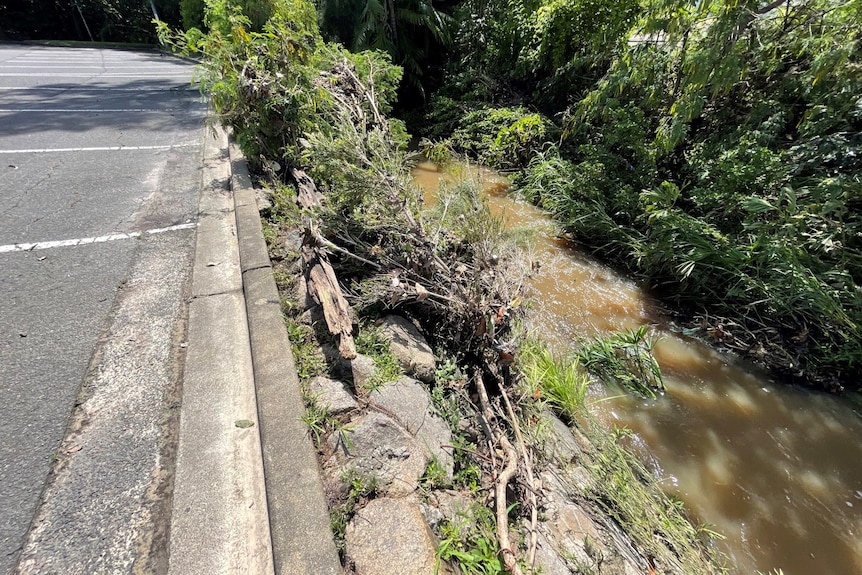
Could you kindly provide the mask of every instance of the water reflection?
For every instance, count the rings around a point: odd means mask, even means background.
[[[650,323],[664,336],[655,353],[665,374],[666,394],[651,402],[625,396],[596,405],[607,423],[627,427],[636,432],[635,449],[655,456],[654,468],[668,490],[679,494],[698,520],[710,523],[727,538],[719,545],[732,557],[741,574],[780,568],[788,575],[862,575],[862,419],[850,406],[836,398],[770,382],[763,374],[674,331],[661,318],[656,305],[631,282],[573,249],[567,242],[557,239],[553,223],[535,207],[507,198],[505,178],[476,167],[470,171],[486,188],[491,209],[505,218],[510,226],[530,228],[538,238],[532,255],[542,265],[532,286],[537,296],[531,325],[564,350],[577,338]],[[432,195],[442,176],[432,164],[422,164],[414,171],[415,181]]]

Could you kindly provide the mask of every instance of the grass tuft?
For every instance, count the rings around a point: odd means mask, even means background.
[[[664,389],[661,371],[653,352],[657,338],[649,333],[649,326],[643,326],[635,330],[629,330],[613,333],[608,336],[589,339],[583,342],[577,351],[581,364],[591,373],[606,383],[615,382],[634,394],[647,398],[656,398],[656,392]]]
[[[547,346],[535,341],[527,341],[520,351],[519,367],[532,396],[537,399],[543,398],[562,416],[568,421],[573,421],[584,409],[588,379],[586,375],[579,367],[579,357],[554,358]]]
[[[369,392],[376,390],[397,379],[402,373],[401,367],[390,350],[390,342],[383,334],[380,328],[370,324],[366,324],[361,327],[355,340],[357,352],[372,358],[375,366],[374,376],[362,386],[364,391]]]

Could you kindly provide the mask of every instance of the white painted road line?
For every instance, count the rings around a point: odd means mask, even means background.
[[[166,72],[160,73],[127,73],[117,74],[113,73],[97,74],[87,74],[83,73],[79,74],[69,73],[0,73],[0,77],[71,77],[78,78],[82,77],[93,78],[151,78],[160,79],[168,77],[187,77],[189,72]]]
[[[136,146],[93,147],[66,148],[44,149],[0,150],[0,154],[20,154],[43,153],[78,152],[105,151],[125,151],[148,150],[161,150],[195,146],[200,144],[196,142],[189,142],[171,145]]]
[[[113,68],[114,69],[122,69],[139,70],[141,67],[127,66],[115,66],[115,67],[108,65],[81,65],[60,63],[48,62],[44,62],[45,66],[43,67],[57,67],[62,65],[62,67],[70,69],[87,69],[104,70]],[[5,68],[26,68],[31,69],[40,67],[39,65],[29,64],[0,64],[0,69]]]
[[[0,86],[0,92],[5,91],[32,91],[36,90],[65,92],[70,91],[117,91],[140,92],[175,92],[192,91],[197,92],[198,88],[191,86],[185,87],[155,88],[142,87],[138,88],[130,88],[103,86],[84,86],[55,87],[49,86]]]
[[[195,227],[196,223],[187,223],[164,228],[160,228],[148,230],[141,232],[135,232],[107,235],[96,237],[44,242],[30,243],[24,243],[5,245],[0,245],[0,253],[31,251],[63,247],[68,247],[93,244],[104,243],[114,241],[138,238],[143,235],[152,235],[175,231],[190,229]]]
[[[0,108],[0,113],[18,113],[22,112],[43,113],[119,113],[142,112],[171,112],[176,110],[172,108],[156,109],[65,109],[59,108],[55,109],[39,108],[27,109],[29,108],[22,108],[8,109]]]

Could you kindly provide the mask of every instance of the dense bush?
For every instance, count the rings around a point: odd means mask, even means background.
[[[537,130],[508,166],[527,165],[516,181],[523,194],[556,214],[581,243],[646,279],[657,292],[692,313],[727,318],[720,330],[715,319],[708,327],[715,338],[778,369],[824,387],[853,382],[850,376],[862,370],[862,89],[861,1],[805,0],[797,3],[663,1],[625,5],[603,1],[532,1],[512,7],[503,2],[464,2],[459,60],[475,68],[474,78],[506,78],[510,91],[561,123],[562,137],[541,141]],[[458,147],[487,158],[487,151],[510,140],[498,138],[503,122],[483,108],[480,94],[466,105],[443,86],[448,99],[432,99],[431,117],[447,119]],[[591,24],[563,34],[566,23],[578,22],[592,12],[599,16]],[[574,70],[580,78],[566,78]]]
[[[221,121],[232,128],[239,144],[251,162],[260,165],[263,160],[275,160],[289,167],[298,165],[304,152],[305,137],[312,132],[332,132],[332,92],[326,89],[340,80],[332,71],[342,64],[356,69],[359,76],[373,79],[379,113],[388,114],[396,97],[401,71],[391,64],[387,55],[377,52],[351,53],[338,46],[323,42],[317,27],[317,16],[313,5],[303,0],[274,0],[270,5],[273,12],[260,33],[251,31],[254,25],[244,13],[242,6],[219,0],[208,4],[206,19],[211,31],[205,36],[196,31],[177,35],[162,27],[163,37],[179,49],[204,55],[201,89],[207,93]],[[394,131],[404,130],[394,121]],[[373,114],[369,107],[364,113]]]
[[[516,108],[486,108],[467,112],[455,121],[457,128],[449,139],[451,146],[458,151],[469,153],[477,157],[484,163],[502,169],[525,167],[532,156],[542,148],[553,133],[553,126],[545,117],[521,107]]]

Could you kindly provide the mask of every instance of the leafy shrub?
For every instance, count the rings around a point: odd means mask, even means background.
[[[534,154],[540,151],[552,134],[553,128],[549,120],[540,115],[520,108],[487,108],[466,113],[458,122],[458,129],[450,136],[453,148],[479,158],[481,162],[500,168],[522,167],[526,165]]]

